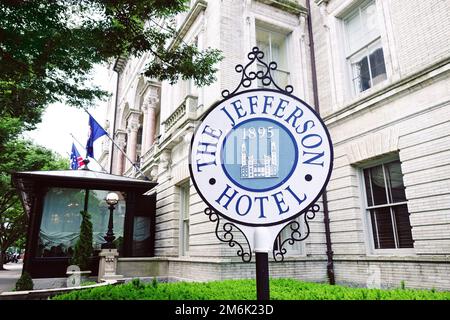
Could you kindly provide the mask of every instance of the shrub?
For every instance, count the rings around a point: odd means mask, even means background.
[[[80,233],[79,238],[75,245],[74,253],[72,258],[71,263],[79,266],[81,270],[89,270],[90,266],[90,262],[89,260],[93,252],[93,245],[92,224],[89,213],[86,211],[81,211],[82,221],[80,227]]]
[[[137,279],[122,285],[101,287],[85,290],[76,291],[54,297],[53,299],[62,300],[186,300],[256,300],[256,285],[255,280],[237,280],[215,281],[203,283],[188,283],[184,282],[168,283],[160,283],[156,286],[152,283],[144,284]],[[342,286],[314,283],[308,283],[291,279],[270,279],[270,295],[272,300],[423,300],[427,299],[438,300],[450,300],[450,292],[434,292],[426,290],[396,289],[392,290],[352,288]]]
[[[131,283],[136,290],[144,289],[145,287],[144,283],[141,282],[139,278],[134,278],[136,279],[132,279]]]
[[[151,283],[154,288],[157,288],[158,284],[158,281],[156,277],[153,278]]]
[[[33,290],[34,285],[33,282],[33,281],[29,273],[25,271],[24,271],[21,276],[16,283],[15,290],[18,291],[24,291]]]

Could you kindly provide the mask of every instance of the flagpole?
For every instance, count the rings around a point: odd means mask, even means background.
[[[145,179],[146,180],[150,180],[136,165],[126,154],[116,143],[110,136],[107,132],[107,131],[103,129],[103,126],[102,129],[106,132],[106,136],[110,139],[114,146],[118,147],[117,148],[132,165]],[[83,107],[83,109],[89,116],[93,117],[87,110],[87,109]],[[114,151],[112,147],[112,152]]]
[[[84,151],[85,149],[85,148],[75,137],[71,132],[70,134],[72,137],[79,145]],[[94,159],[95,161],[101,168],[106,174],[107,172],[107,171],[97,160],[97,159],[92,157],[93,161]]]

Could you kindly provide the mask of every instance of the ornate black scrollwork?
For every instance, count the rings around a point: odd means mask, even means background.
[[[283,246],[287,243],[293,245],[297,241],[303,241],[309,236],[310,232],[309,220],[311,220],[315,218],[316,213],[320,210],[320,206],[318,204],[314,204],[308,208],[302,215],[305,223],[306,230],[300,230],[300,224],[295,220],[290,223],[283,228],[280,232],[275,242],[278,241],[278,237],[279,237],[282,231],[289,227],[291,231],[291,236],[283,241],[277,249],[274,243],[273,257],[276,262],[280,262],[284,261],[284,257],[288,250]]]
[[[219,229],[220,223],[220,217],[213,209],[208,207],[204,211],[209,218],[210,222],[216,222],[216,226],[215,230],[216,236],[220,241],[227,243],[231,247],[238,246],[237,255],[241,258],[243,262],[250,262],[252,257],[252,252],[247,240],[247,245],[249,249],[247,253],[244,248],[240,243],[235,240],[232,232],[236,229],[240,231],[243,234],[241,230],[234,224],[229,222],[225,222],[222,226],[222,230]],[[244,234],[245,240],[246,238]]]
[[[277,85],[272,74],[277,68],[277,63],[273,61],[268,64],[263,61],[264,56],[264,52],[259,49],[258,47],[254,47],[250,53],[248,53],[248,58],[250,61],[245,67],[240,64],[236,65],[235,69],[237,73],[241,73],[241,80],[238,86],[235,90],[231,92],[228,90],[223,90],[222,93],[223,99],[234,94],[242,87],[249,88],[254,80],[260,80],[264,86],[269,86],[272,84],[276,88],[286,94],[290,95],[293,91],[293,87],[290,85],[288,85],[283,89]],[[251,65],[255,63],[259,64],[258,65],[259,70],[255,71],[248,71],[252,69]]]

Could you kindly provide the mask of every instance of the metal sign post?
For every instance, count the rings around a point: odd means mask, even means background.
[[[239,65],[234,69],[241,74],[241,81],[234,91],[222,91],[223,100],[214,105],[204,117],[192,138],[189,159],[189,168],[192,180],[199,195],[208,206],[204,211],[211,221],[216,223],[216,235],[219,240],[228,243],[231,247],[238,246],[237,254],[245,262],[250,262],[254,251],[256,258],[257,300],[269,300],[269,252],[273,252],[274,261],[283,261],[286,250],[283,245],[304,240],[310,234],[309,222],[320,209],[316,202],[324,191],[330,177],[333,163],[333,150],[329,133],[319,115],[306,103],[292,94],[293,86],[279,87],[272,76],[277,67],[276,62],[264,63],[264,53],[256,47],[247,55],[250,61],[246,66]],[[289,227],[292,235],[274,247],[276,240],[282,230]],[[242,246],[233,233],[236,229],[242,233],[247,243]],[[247,89],[257,84],[269,88],[259,89]]]
[[[270,300],[269,281],[269,273],[268,252],[255,252],[256,260],[256,277],[257,299],[260,300]]]

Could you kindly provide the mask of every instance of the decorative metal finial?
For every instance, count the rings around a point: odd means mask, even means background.
[[[83,159],[82,161],[84,165],[82,169],[83,170],[87,170],[89,171],[90,169],[88,167],[89,162],[90,164],[90,160],[87,158]]]
[[[264,86],[268,86],[272,85],[280,91],[288,95],[291,95],[293,91],[293,86],[288,85],[283,89],[276,83],[271,72],[277,70],[277,63],[273,61],[268,64],[263,60],[264,56],[264,52],[259,49],[258,47],[254,47],[251,52],[248,53],[248,58],[250,61],[245,67],[240,64],[236,65],[235,69],[237,73],[242,73],[240,82],[238,86],[235,90],[231,92],[227,89],[222,91],[222,97],[226,98],[234,94],[242,87],[249,88],[254,80],[260,80]],[[248,71],[252,69],[252,64],[257,63],[259,68],[262,67],[260,70],[254,71]]]

